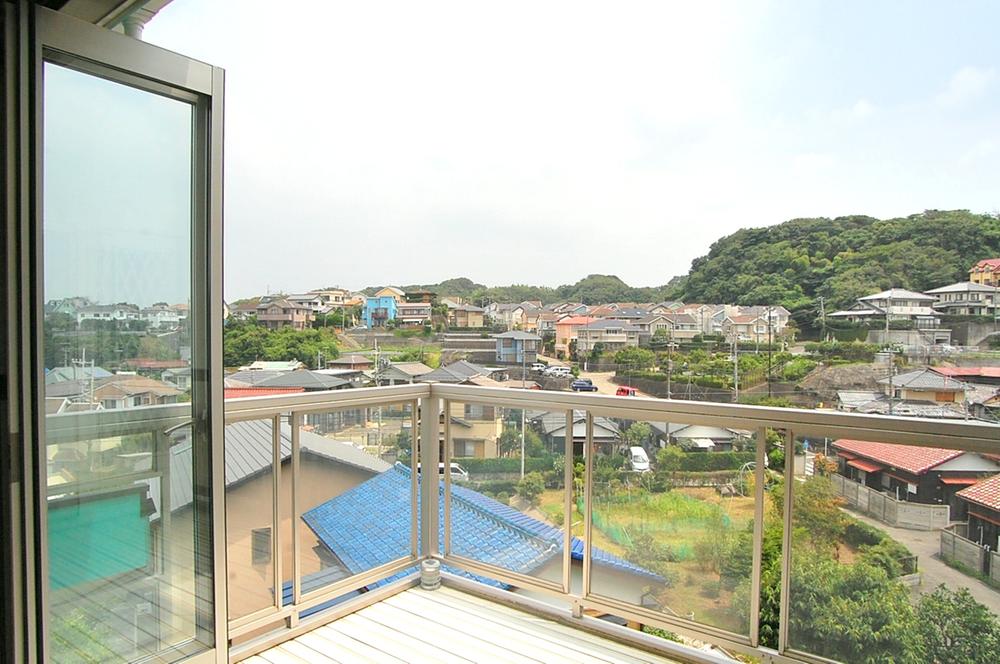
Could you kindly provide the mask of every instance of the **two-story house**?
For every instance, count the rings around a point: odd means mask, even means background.
[[[533,333],[521,331],[510,331],[500,334],[494,335],[496,342],[496,362],[506,364],[513,364],[534,363],[537,359],[537,355],[541,347],[541,338]]]
[[[484,309],[479,307],[467,304],[456,304],[453,306],[449,306],[449,311],[448,318],[450,326],[464,328],[481,328],[485,326],[484,313]]]
[[[936,313],[948,315],[994,316],[1000,311],[1000,287],[996,286],[970,282],[959,282],[926,291],[926,295],[934,297],[936,301],[932,302],[932,307]]]
[[[884,321],[887,316],[889,321],[912,321],[916,329],[933,329],[939,327],[940,322],[933,307],[937,297],[900,288],[893,288],[888,290],[859,298],[851,308],[829,314],[833,318],[841,318],[854,322],[863,322]]]
[[[270,329],[279,329],[283,327],[291,327],[297,330],[303,330],[309,327],[315,318],[314,312],[309,306],[291,301],[286,298],[282,298],[260,303],[256,308],[258,323]]]
[[[419,326],[431,323],[432,309],[432,305],[428,302],[407,302],[398,303],[396,309],[396,316],[397,324],[401,326]]]
[[[179,312],[172,308],[164,302],[154,303],[151,307],[142,309],[140,313],[140,319],[147,322],[150,328],[173,328],[180,324],[182,317]]]
[[[978,261],[969,271],[969,281],[976,284],[991,286],[1000,286],[1000,258],[991,258]]]
[[[628,347],[638,347],[640,338],[640,328],[632,323],[615,319],[602,319],[577,328],[577,353],[590,353],[597,344],[601,344],[604,350],[613,351]]]
[[[366,328],[370,329],[384,327],[391,321],[395,320],[398,314],[399,300],[391,294],[385,295],[376,295],[367,297],[365,303],[362,313],[362,319]]]
[[[85,321],[92,320],[122,322],[133,320],[138,320],[140,317],[140,310],[138,306],[128,303],[118,303],[111,305],[95,305],[80,308],[77,312],[77,323],[81,324]]]
[[[561,318],[555,324],[555,352],[557,357],[564,358],[568,358],[571,353],[571,344],[578,339],[577,332],[579,328],[599,320],[595,317],[585,316],[574,315]]]

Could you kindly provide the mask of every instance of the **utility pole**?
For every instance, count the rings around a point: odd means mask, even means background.
[[[818,298],[820,307],[821,329],[821,341],[826,341],[826,324],[825,303],[825,299],[822,295]]]
[[[673,362],[672,357],[672,351],[674,346],[673,337],[673,327],[671,324],[668,346],[667,382],[667,400],[671,399],[672,366]]]
[[[525,472],[525,453],[526,447],[525,443],[526,431],[526,424],[525,409],[522,405],[521,410],[521,443],[520,466],[520,477],[523,479]],[[521,344],[522,366],[522,388],[524,387],[526,375],[526,363],[527,339],[523,339]]]
[[[768,337],[768,371],[767,380],[768,398],[772,398],[772,387],[771,383],[772,377],[772,327],[771,314],[772,310],[771,306],[768,306],[767,313]]]
[[[739,382],[738,359],[738,335],[734,333],[733,340],[733,353],[734,375],[733,373],[734,381],[734,403],[739,403]]]

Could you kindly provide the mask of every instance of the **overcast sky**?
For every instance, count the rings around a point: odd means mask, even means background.
[[[686,270],[716,239],[741,227],[774,224],[793,217],[861,214],[896,217],[932,208],[1000,209],[1000,4],[993,2],[665,2],[633,2],[323,1],[279,3],[247,0],[175,0],[146,27],[146,40],[226,68],[226,295],[230,299],[276,290],[295,291],[319,286],[424,283],[462,275],[487,284],[574,282],[589,273],[615,273],[632,285],[659,285]]]

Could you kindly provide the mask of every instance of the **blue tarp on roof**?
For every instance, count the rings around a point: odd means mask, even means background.
[[[340,560],[353,575],[406,556],[410,546],[411,499],[410,469],[397,463],[393,468],[304,513],[302,518],[318,537]],[[472,559],[528,575],[561,552],[563,537],[562,531],[475,491],[453,485],[451,514],[452,534],[451,550]],[[641,576],[655,582],[663,582],[662,577],[594,546],[592,553],[595,563]],[[446,568],[451,572],[495,586],[505,587],[497,581],[480,577],[461,570]],[[573,537],[571,552],[573,559],[582,560],[583,542]],[[439,517],[443,521],[443,485]],[[386,583],[406,575],[407,571],[382,582]]]

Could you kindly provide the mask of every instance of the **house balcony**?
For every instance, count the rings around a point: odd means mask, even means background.
[[[227,619],[227,660],[256,662],[397,661],[565,661],[726,662],[741,654],[778,662],[850,661],[812,636],[800,614],[816,609],[810,588],[812,550],[790,536],[810,527],[808,484],[825,473],[813,452],[832,440],[845,438],[1000,455],[1000,431],[993,425],[719,404],[439,384],[416,384],[229,400],[226,404],[225,464]],[[50,532],[51,555],[66,578],[52,597],[76,621],[81,611],[110,649],[130,662],[157,656],[197,624],[191,601],[196,553],[175,545],[191,527],[189,410],[180,404],[118,411],[65,414],[47,417],[50,466],[50,515],[83,496],[98,506],[103,496],[136,495],[137,505],[148,504],[145,536],[123,538],[113,557],[131,560],[132,573],[81,578],[71,563],[77,534]],[[453,443],[463,435],[460,424],[439,414],[472,407],[519,413],[540,432],[562,430],[562,437],[542,438],[549,469],[536,504],[493,494],[487,485],[419,469],[451,466]],[[644,441],[654,459],[660,432],[686,425],[741,430],[756,443],[752,459],[717,490],[656,487],[653,474],[618,472],[618,490],[607,482],[608,462],[637,424],[649,424]],[[693,525],[690,515],[656,510],[663,496],[682,497],[692,510],[722,510]],[[422,561],[440,563],[442,589],[419,589]],[[784,466],[766,468],[764,440],[774,448],[813,450],[786,456]],[[102,607],[133,604],[156,607],[150,613],[110,614]],[[142,436],[139,454],[123,451],[123,442]],[[681,643],[660,638],[658,630],[674,633]],[[69,658],[78,644],[60,642]],[[782,533],[776,554],[773,532]],[[574,445],[585,453],[574,460]]]

